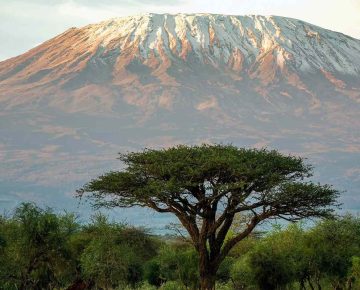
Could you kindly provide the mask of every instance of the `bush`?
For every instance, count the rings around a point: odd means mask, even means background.
[[[136,229],[127,227],[121,224],[109,223],[105,216],[100,215],[95,217],[93,223],[88,226],[87,230],[92,239],[84,249],[80,259],[82,271],[85,279],[93,281],[96,287],[103,288],[117,287],[120,285],[129,284],[133,286],[142,281],[143,277],[143,265],[148,259],[156,254],[155,250],[155,246],[150,238],[143,231]]]
[[[196,252],[186,244],[180,243],[175,243],[168,245],[164,245],[160,250],[156,258],[146,265],[145,270],[147,281],[152,285],[158,286],[166,281],[178,281],[186,288],[197,289],[199,284],[198,265],[198,257]]]
[[[248,256],[246,256],[241,259],[239,259],[232,265],[231,272],[231,279],[236,289],[248,289],[253,285],[256,283],[253,269],[250,264]]]
[[[217,283],[216,286],[216,290],[235,290],[235,288],[229,283]]]
[[[87,289],[136,289],[141,290],[170,289],[198,289],[199,284],[198,265],[198,256],[191,246],[176,239],[165,239],[152,237],[143,230],[112,222],[102,215],[97,215],[88,225],[79,225],[74,215],[68,214],[59,215],[48,209],[42,209],[32,204],[23,204],[9,217],[0,217],[0,289],[8,290],[25,289],[65,289],[70,286],[83,286]],[[335,220],[328,220],[317,223],[315,227],[305,230],[300,225],[291,225],[284,229],[277,227],[262,238],[250,238],[239,244],[221,266],[217,274],[217,290],[300,289],[321,289],[360,289],[360,219],[348,216]]]
[[[0,224],[0,235],[2,236],[1,257],[0,273],[0,285],[6,285],[7,289],[47,289],[49,284],[53,287],[65,287],[76,271],[70,261],[70,255],[67,242],[72,234],[80,229],[73,215],[57,215],[50,209],[42,209],[31,203],[24,203],[16,209],[13,216],[9,218],[2,218]]]
[[[177,281],[169,281],[167,282],[160,287],[160,290],[186,290],[185,286],[181,283]],[[195,288],[190,288],[193,289],[197,289]]]

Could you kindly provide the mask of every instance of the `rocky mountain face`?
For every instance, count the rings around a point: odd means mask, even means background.
[[[70,202],[70,195],[77,186],[91,177],[119,166],[115,160],[117,151],[138,149],[147,146],[166,146],[179,143],[230,142],[240,146],[270,147],[305,156],[317,166],[316,176],[319,180],[332,183],[347,191],[343,198],[346,209],[360,209],[360,202],[356,191],[360,184],[360,129],[360,40],[295,19],[272,16],[231,16],[204,14],[181,14],[173,15],[145,14],[137,16],[113,19],[81,28],[72,28],[24,54],[0,63],[0,177],[4,186],[3,195],[4,207],[24,199]],[[44,194],[44,189],[50,189],[57,194]]]

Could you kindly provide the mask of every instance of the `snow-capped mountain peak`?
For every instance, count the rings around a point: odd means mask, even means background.
[[[72,28],[22,55],[0,63],[0,94],[7,96],[2,99],[15,105],[54,93],[66,96],[81,95],[86,100],[94,91],[94,86],[102,94],[102,103],[107,96],[106,107],[112,108],[118,90],[127,95],[126,100],[132,104],[147,104],[152,101],[147,96],[146,86],[160,84],[162,89],[171,87],[171,93],[165,89],[165,95],[174,94],[173,90],[180,88],[182,83],[194,81],[203,82],[210,75],[226,75],[236,82],[235,86],[239,86],[241,82],[253,82],[251,86],[267,100],[272,90],[283,82],[310,95],[314,106],[319,103],[316,96],[307,83],[310,75],[321,76],[337,90],[349,89],[345,93],[356,100],[357,94],[351,91],[357,87],[360,74],[360,40],[295,19],[275,16],[261,16],[257,15],[241,16],[206,14],[154,14],[153,13],[112,19],[80,28]],[[129,90],[130,85],[145,95],[140,102]],[[30,96],[20,100],[12,95],[14,91]],[[166,106],[172,102],[172,97],[167,97]],[[193,80],[186,80],[191,75]]]
[[[327,30],[295,19],[273,16],[259,16],[255,15],[243,16],[230,16],[207,14],[142,14],[137,16],[117,18],[81,28],[88,36],[87,42],[96,42],[103,47],[119,48],[120,52],[130,47],[137,48],[135,54],[144,58],[148,58],[151,53],[160,54],[165,54],[169,57],[184,57],[191,52],[203,60],[210,60],[215,63],[227,63],[234,57],[243,59],[250,64],[263,57],[270,52],[276,54],[279,65],[292,62],[293,67],[304,71],[322,69],[332,72],[340,72],[354,74],[359,74],[360,55],[359,41],[339,33]]]

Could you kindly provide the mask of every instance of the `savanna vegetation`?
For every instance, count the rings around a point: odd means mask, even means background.
[[[90,289],[187,290],[198,289],[200,285],[198,265],[199,255],[188,239],[178,236],[157,236],[141,229],[110,221],[104,215],[95,215],[88,224],[81,224],[74,214],[56,214],[50,209],[42,209],[33,204],[21,204],[12,215],[0,217],[0,289]],[[360,218],[346,216],[341,218],[323,220],[310,227],[299,223],[273,227],[268,231],[254,232],[233,248],[220,266],[216,276],[216,289],[222,290],[259,289],[269,290],[274,289],[360,289]],[[230,229],[227,239],[231,239],[237,230],[237,226]],[[241,223],[241,219],[237,217],[236,224]]]
[[[312,169],[302,158],[281,154],[277,151],[238,148],[230,145],[203,145],[199,146],[181,146],[160,150],[147,149],[142,152],[133,152],[119,155],[125,166],[121,171],[107,173],[91,181],[78,191],[79,196],[88,198],[95,208],[133,207],[137,206],[150,208],[160,213],[172,214],[178,218],[181,228],[178,236],[157,236],[146,230],[111,221],[101,214],[96,215],[84,225],[72,213],[56,214],[50,209],[42,209],[33,204],[22,204],[11,215],[0,217],[0,289],[163,289],[185,290],[244,289],[274,290],[279,289],[343,289],[360,289],[360,219],[352,216],[334,217],[339,192],[328,185],[322,185],[311,181]],[[274,226],[271,230],[261,225],[272,220],[285,220],[288,226]],[[311,226],[299,220],[315,218],[316,223]]]

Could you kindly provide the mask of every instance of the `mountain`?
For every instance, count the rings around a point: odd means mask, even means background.
[[[0,62],[0,178],[2,183],[4,208],[9,208],[19,201],[29,199],[57,205],[73,206],[71,194],[77,186],[106,170],[117,168],[116,155],[117,151],[134,150],[148,146],[165,146],[180,143],[220,142],[246,146],[277,148],[284,152],[299,154],[308,158],[317,167],[315,179],[334,184],[347,192],[343,196],[345,210],[359,210],[360,206],[357,189],[360,184],[360,129],[360,40],[295,19],[273,16],[232,16],[205,14],[145,14],[136,16],[117,18],[79,28],[72,28],[19,56]]]

